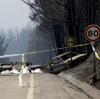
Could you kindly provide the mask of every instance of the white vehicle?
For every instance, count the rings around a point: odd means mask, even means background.
[[[58,73],[64,70],[75,67],[76,66],[80,63],[85,59],[86,59],[86,55],[87,56],[84,52],[84,54],[80,54],[73,52],[67,52],[65,53],[52,58],[48,63],[46,69],[47,67],[47,71],[51,73]]]

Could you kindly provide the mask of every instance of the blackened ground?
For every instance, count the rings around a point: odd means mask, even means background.
[[[68,70],[62,72],[58,75],[62,75],[63,72],[64,75],[69,74],[80,80],[84,82],[86,82],[90,84],[93,84],[93,80],[94,70],[94,60],[93,56],[94,58],[93,54],[93,52],[88,59],[83,63],[78,66]],[[95,87],[99,89],[100,89],[100,60],[97,60],[96,58],[96,65],[97,79],[98,79],[95,83]]]

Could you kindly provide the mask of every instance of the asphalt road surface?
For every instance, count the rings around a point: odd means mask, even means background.
[[[29,77],[31,76],[28,75],[24,75],[23,77],[23,81],[28,85],[21,87],[17,84],[19,83],[18,80],[18,75],[8,75],[10,76],[6,75],[7,76],[3,75],[1,76],[0,74],[0,99],[27,99],[27,95],[29,84]]]
[[[70,76],[71,75],[67,76],[68,80],[67,82],[61,78],[58,77],[54,75],[43,73],[40,74],[28,74],[23,76],[23,83],[27,85],[23,86],[19,86],[18,83],[18,75],[0,75],[0,99],[100,99],[100,91],[87,84],[84,83]]]

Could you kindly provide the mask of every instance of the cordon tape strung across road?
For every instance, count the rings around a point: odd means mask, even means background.
[[[0,58],[6,58],[11,57],[20,56],[24,57],[24,55],[34,54],[47,52],[52,51],[58,50],[71,48],[84,46],[89,45],[92,43],[87,43],[85,44],[77,45],[69,47],[58,48],[54,49],[46,50],[37,51],[33,51],[22,53],[16,54],[4,55],[0,56]]]
[[[42,53],[46,52],[59,50],[63,49],[67,49],[76,47],[80,47],[88,45],[91,45],[93,50],[95,53],[96,58],[100,60],[100,58],[94,47],[92,43],[85,43],[87,44],[82,44],[69,47],[58,48],[54,49],[46,50],[37,51],[33,51],[22,53],[16,54],[4,55],[0,56],[0,58],[6,58],[11,57],[22,56],[22,62],[25,62],[25,58],[24,60],[25,55],[33,54]]]
[[[91,45],[94,52],[97,59],[100,60],[100,58],[97,52],[96,51],[96,50],[93,45],[91,42]]]

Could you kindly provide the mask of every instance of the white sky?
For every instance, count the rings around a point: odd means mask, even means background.
[[[30,12],[30,11],[29,7],[20,0],[0,0],[0,29],[2,29],[7,30],[11,28],[13,29],[18,28],[16,29],[24,27],[28,22],[29,24],[29,20],[30,20],[28,16],[29,16]]]

